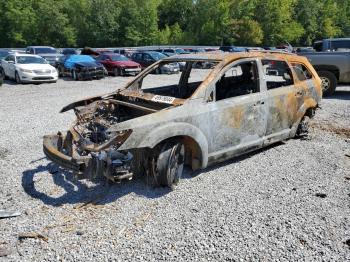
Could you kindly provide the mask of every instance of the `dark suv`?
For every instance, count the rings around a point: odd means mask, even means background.
[[[247,51],[247,49],[243,47],[239,47],[231,45],[232,46],[222,46],[218,49],[224,52],[243,52]]]
[[[167,57],[167,56],[161,53],[153,51],[139,51],[132,54],[131,59],[136,62],[140,64],[143,69],[151,65],[159,60]],[[156,69],[155,73],[157,74],[168,73],[168,74],[180,72],[180,68],[178,63],[174,62],[176,63],[167,64]]]

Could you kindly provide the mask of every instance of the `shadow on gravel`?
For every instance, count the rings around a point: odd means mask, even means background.
[[[32,197],[41,200],[45,205],[58,206],[65,204],[82,204],[91,203],[95,205],[103,205],[114,201],[128,194],[132,193],[149,198],[156,198],[161,197],[170,192],[171,190],[167,188],[161,188],[152,186],[149,182],[141,179],[137,179],[117,184],[108,184],[106,180],[96,181],[94,185],[89,187],[84,183],[74,177],[73,174],[60,168],[53,163],[50,163],[46,166],[40,165],[33,169],[27,170],[22,173],[22,186],[25,192]],[[57,197],[41,192],[37,189],[35,184],[40,180],[35,178],[36,175],[43,172],[48,173],[51,175],[55,185],[65,190],[63,195]],[[44,177],[40,179],[48,179]]]
[[[157,187],[153,186],[152,182],[147,180],[147,175],[142,179],[137,178],[130,181],[123,181],[118,184],[109,184],[106,180],[102,179],[98,181],[95,181],[94,185],[89,187],[84,183],[74,177],[72,173],[60,168],[52,163],[50,163],[45,166],[39,165],[34,169],[27,170],[22,173],[22,186],[25,192],[32,197],[41,200],[45,205],[58,206],[65,204],[82,204],[91,203],[95,205],[102,205],[113,202],[122,197],[131,193],[151,199],[161,197],[171,192],[171,189],[162,187]],[[192,172],[187,168],[185,170],[182,179],[190,179],[202,173],[214,170],[227,165],[240,162],[256,154],[258,154],[268,150],[278,150],[279,146],[285,143],[280,142],[250,153],[248,153],[209,167],[203,170]],[[40,180],[35,178],[36,175],[43,172],[47,173],[52,176],[52,178],[56,186],[64,189],[65,193],[62,195],[57,197],[51,196],[49,194],[38,191],[35,184]],[[48,179],[45,177],[41,177],[41,179]]]
[[[191,174],[184,177],[183,176],[184,179],[191,178],[195,176],[199,175],[204,172],[209,172],[227,165],[234,164],[249,158],[253,156],[272,149],[279,151],[278,147],[283,145],[286,143],[282,142],[277,142],[275,143],[270,145],[264,148],[259,149],[255,151],[249,152],[244,154],[225,161],[217,164],[215,164],[206,168],[205,169],[196,171]]]
[[[18,85],[15,81],[9,80],[4,80],[3,84],[12,85]]]
[[[340,100],[350,100],[350,91],[338,90],[340,91],[335,91],[335,93],[331,96],[325,97],[322,99],[333,100],[335,99]]]

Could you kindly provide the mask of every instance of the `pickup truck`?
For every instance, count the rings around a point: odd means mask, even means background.
[[[300,54],[308,58],[308,59],[318,74],[322,81],[323,96],[329,96],[334,94],[337,84],[339,83],[350,84],[350,52],[308,52]]]
[[[350,51],[350,38],[334,38],[330,39],[325,39],[317,41],[315,41],[313,45],[313,49],[317,52],[334,51]]]

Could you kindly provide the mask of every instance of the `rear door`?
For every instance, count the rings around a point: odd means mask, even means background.
[[[292,71],[286,61],[282,60],[266,59],[262,59],[263,79],[262,84],[265,85],[266,90],[266,98],[268,110],[266,135],[265,140],[265,144],[267,144],[286,139],[290,136],[291,129],[297,117],[297,113],[300,105],[298,97],[302,97],[300,90],[295,87]]]

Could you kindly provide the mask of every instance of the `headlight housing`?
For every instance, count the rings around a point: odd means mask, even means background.
[[[33,73],[33,71],[31,70],[20,68],[20,71],[26,73]]]

